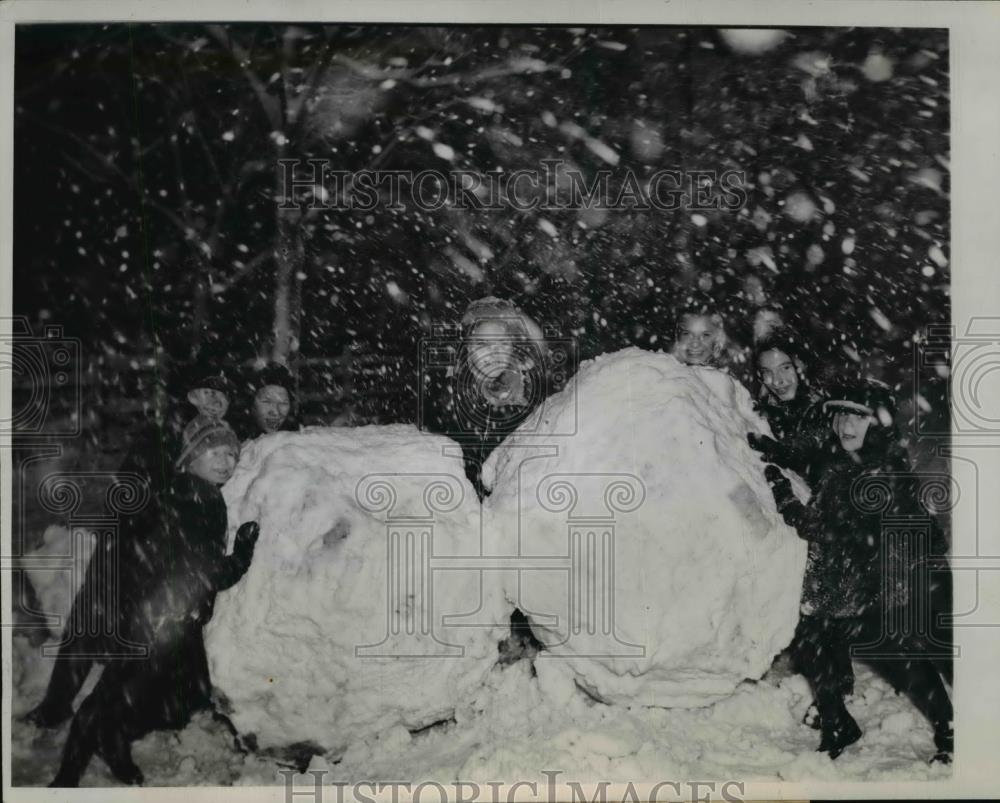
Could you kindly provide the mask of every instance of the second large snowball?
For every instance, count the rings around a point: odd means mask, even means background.
[[[508,599],[527,613],[535,632],[545,644],[546,676],[561,675],[601,700],[630,705],[687,706],[708,704],[731,693],[743,679],[760,677],[794,633],[806,553],[805,545],[777,514],[758,456],[747,446],[746,433],[761,427],[746,390],[722,371],[684,366],[672,357],[631,348],[584,363],[571,386],[547,400],[541,412],[490,457],[483,474],[493,491],[486,501],[486,530],[497,554],[514,555],[521,570],[504,574],[503,587]]]

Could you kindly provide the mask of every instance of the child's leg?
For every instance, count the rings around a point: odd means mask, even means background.
[[[87,677],[94,662],[90,659],[79,658],[71,654],[69,649],[61,649],[55,660],[53,670],[42,701],[25,716],[26,720],[40,727],[55,727],[73,715],[72,703]]]
[[[833,621],[810,616],[801,616],[790,650],[794,668],[808,680],[815,694],[817,689],[834,690],[845,696],[853,689],[854,676],[849,654],[841,628]]]
[[[130,701],[139,689],[134,682],[138,666],[116,662],[108,665],[94,690],[85,700],[75,716],[68,736],[59,770],[51,786],[58,787],[76,787],[95,753],[100,755],[118,780],[127,784],[142,783],[142,774],[132,760],[130,749],[131,730],[133,717]]]
[[[819,751],[827,752],[833,760],[848,746],[860,738],[862,732],[844,704],[844,697],[848,686],[853,685],[853,674],[842,624],[836,620],[805,616],[800,621],[792,646],[793,662],[796,668],[810,683],[819,715],[822,735]]]
[[[107,702],[108,688],[102,688],[104,676],[90,695],[85,699],[74,717],[64,748],[60,766],[55,779],[50,783],[50,787],[77,787],[81,778],[98,746],[100,722],[102,715],[107,715],[101,710]]]
[[[953,742],[952,722],[953,718],[953,707],[932,652],[937,650],[937,646],[929,645],[925,639],[903,636],[885,637],[881,617],[869,617],[859,622],[851,634],[851,639],[863,643],[870,643],[882,634],[882,642],[889,657],[865,658],[866,662],[899,692],[904,693],[932,725],[935,735],[935,743],[940,753],[951,753]]]
[[[953,707],[940,675],[932,661],[926,658],[915,658],[910,660],[888,659],[870,660],[871,666],[911,700],[914,705],[927,719],[935,730],[935,743],[939,750],[951,751]]]

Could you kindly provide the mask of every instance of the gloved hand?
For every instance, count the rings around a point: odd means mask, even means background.
[[[259,524],[255,521],[250,521],[242,524],[237,531],[234,546],[234,552],[240,552],[249,551],[251,555],[259,536]]]
[[[787,479],[779,468],[773,464],[767,464],[764,470],[765,477],[770,485],[773,487],[777,484],[782,483],[788,483]]]
[[[778,510],[788,526],[794,526],[795,517],[792,510],[796,507],[797,501],[791,488],[791,484],[778,467],[769,463],[765,468],[764,473],[772,492]]]
[[[781,444],[775,439],[765,435],[750,432],[746,434],[748,442],[753,449],[761,454],[765,460],[770,461],[781,452]]]

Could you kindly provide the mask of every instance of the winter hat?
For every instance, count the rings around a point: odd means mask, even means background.
[[[875,380],[869,380],[856,383],[848,383],[832,388],[827,399],[823,404],[824,412],[847,412],[874,417],[882,427],[893,427],[896,415],[896,405],[889,386]]]
[[[212,370],[199,366],[195,366],[191,373],[193,379],[187,383],[187,389],[190,391],[200,388],[209,388],[224,393],[228,395],[232,395],[232,386],[225,374],[221,369]]]
[[[268,386],[278,386],[284,388],[288,393],[290,398],[294,398],[293,381],[292,376],[287,367],[279,363],[271,362],[252,372],[248,384],[251,395]]]
[[[239,455],[239,442],[233,430],[223,421],[199,414],[184,427],[182,438],[182,450],[175,463],[176,467],[181,468],[188,465],[195,459],[206,451],[220,445],[231,446]]]
[[[225,372],[220,366],[219,360],[212,354],[203,349],[187,367],[185,382],[187,392],[200,388],[208,388],[219,391],[231,396],[233,392],[233,386]]]
[[[461,321],[462,331],[467,334],[483,321],[493,321],[501,323],[512,337],[523,338],[540,342],[544,341],[544,335],[538,324],[527,315],[511,301],[493,296],[489,296],[470,302]]]
[[[783,327],[773,331],[764,338],[758,341],[754,348],[754,365],[756,366],[762,354],[774,350],[784,353],[796,363],[796,367],[800,369],[800,373],[805,372],[810,363],[809,356],[806,352],[805,342],[789,329]]]

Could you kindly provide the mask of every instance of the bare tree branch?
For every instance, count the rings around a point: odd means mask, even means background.
[[[205,27],[220,45],[231,53],[256,96],[273,130],[280,130],[282,123],[278,101],[269,93],[263,83],[250,67],[251,57],[244,47],[236,40],[230,37],[222,25],[212,24]]]

